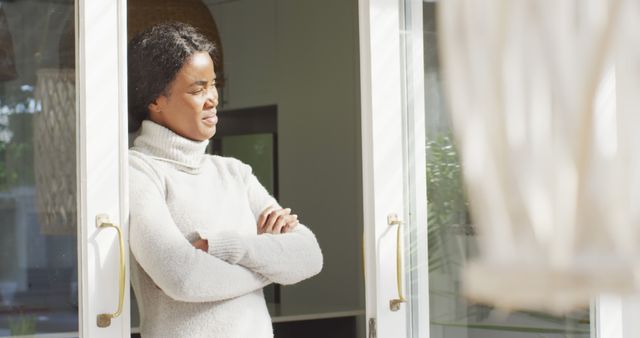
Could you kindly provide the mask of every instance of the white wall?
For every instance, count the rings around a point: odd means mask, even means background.
[[[360,143],[358,49],[357,32],[357,9],[355,1],[335,0],[314,1],[280,0],[278,4],[278,73],[282,75],[278,82],[279,126],[281,159],[280,163],[281,195],[283,202],[303,211],[302,219],[312,225],[324,250],[325,264],[323,273],[305,284],[287,289],[283,294],[283,302],[333,303],[337,305],[357,307],[362,302],[358,292],[362,289],[361,245],[362,235],[362,203]]]
[[[282,306],[303,307],[325,311],[364,309],[364,284],[362,276],[362,205],[360,136],[358,25],[357,1],[334,0],[314,1],[288,0],[238,0],[209,5],[221,34],[229,88],[225,90],[226,109],[271,104],[278,105],[278,134],[280,202],[300,214],[302,223],[309,225],[316,234],[324,253],[325,265],[321,274],[296,286],[284,287],[282,291]]]
[[[224,89],[224,110],[268,105],[277,103],[275,82],[278,78],[276,52],[276,0],[237,0],[209,6],[217,24],[223,45],[225,78],[226,82]]]

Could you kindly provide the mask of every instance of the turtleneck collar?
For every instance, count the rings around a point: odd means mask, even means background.
[[[210,140],[200,141],[194,141],[183,137],[175,133],[167,128],[149,120],[143,120],[139,136],[134,141],[134,145],[133,150],[139,151],[157,159],[177,164],[192,169],[198,169],[202,164],[205,157],[205,150]]]

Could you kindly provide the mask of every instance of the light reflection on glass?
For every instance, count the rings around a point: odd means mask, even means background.
[[[78,300],[75,207],[75,89],[60,81],[62,74],[69,74],[73,78],[76,70],[63,65],[71,64],[66,59],[75,56],[73,30],[65,31],[65,27],[73,24],[73,1],[45,1],[25,0],[0,3],[0,52],[10,51],[15,74],[7,77],[5,58],[0,63],[0,336],[17,336],[46,333],[78,332]],[[61,214],[68,216],[64,224],[52,225],[46,220]],[[54,164],[63,160],[72,170]],[[55,204],[41,202],[46,199],[60,201]],[[44,73],[49,74],[49,85],[45,85]],[[57,90],[59,95],[50,95]]]

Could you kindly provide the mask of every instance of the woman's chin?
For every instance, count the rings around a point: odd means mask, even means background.
[[[207,131],[203,134],[206,136],[206,140],[210,139],[215,135],[216,131],[216,126],[214,125],[213,127],[209,127]]]

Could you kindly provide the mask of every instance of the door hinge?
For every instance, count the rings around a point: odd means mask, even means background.
[[[376,328],[376,319],[374,318],[370,318],[368,324],[369,333],[368,338],[375,338],[377,337]]]

